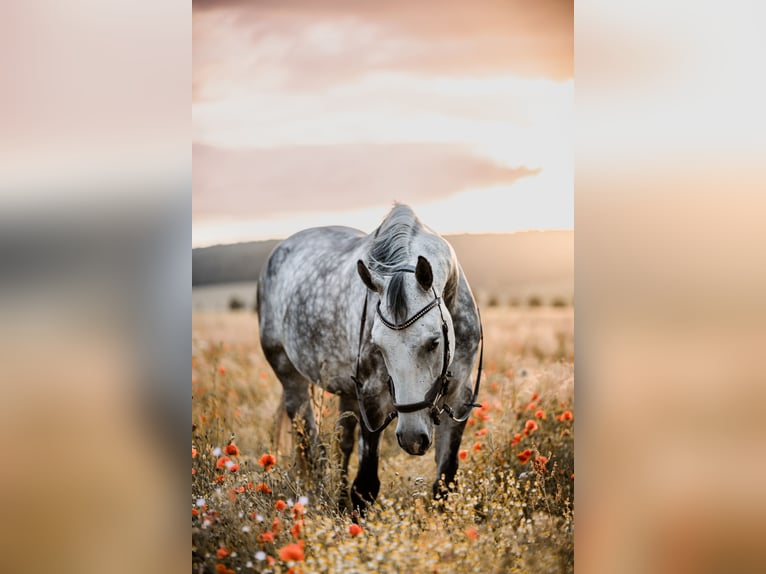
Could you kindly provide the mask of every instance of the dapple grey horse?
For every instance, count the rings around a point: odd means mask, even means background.
[[[348,464],[353,448],[356,423],[360,421],[359,468],[350,493],[353,507],[363,510],[379,494],[378,461],[381,430],[397,416],[396,435],[400,447],[411,455],[424,455],[431,445],[435,427],[437,478],[432,489],[436,498],[453,482],[458,466],[458,452],[463,430],[477,397],[481,375],[481,356],[475,385],[470,384],[472,368],[483,345],[478,307],[451,245],[421,222],[408,206],[397,204],[372,234],[337,226],[313,228],[296,233],[275,247],[261,273],[258,286],[258,307],[261,348],[282,384],[286,409],[291,420],[299,415],[304,419],[310,443],[316,439],[316,426],[308,391],[311,383],[339,396],[341,412],[349,411],[355,415],[340,417],[343,483],[346,490]]]

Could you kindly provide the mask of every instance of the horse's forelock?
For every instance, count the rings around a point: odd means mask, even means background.
[[[395,323],[401,323],[407,320],[408,316],[408,311],[406,293],[404,279],[405,272],[397,272],[392,276],[388,286],[387,295],[387,303],[389,311],[393,316]]]

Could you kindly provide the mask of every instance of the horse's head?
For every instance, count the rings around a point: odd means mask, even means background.
[[[358,272],[366,286],[379,295],[380,301],[372,327],[372,341],[381,352],[390,376],[391,393],[398,416],[396,433],[399,444],[409,454],[424,455],[432,443],[434,405],[440,398],[448,367],[454,355],[455,341],[452,318],[434,283],[434,275],[430,262],[424,257],[420,256],[415,267],[399,267],[387,278],[369,270],[362,261],[357,262]]]

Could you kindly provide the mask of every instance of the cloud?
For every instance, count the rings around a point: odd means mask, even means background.
[[[573,2],[551,0],[487,0],[467,2],[454,0],[422,1],[400,0],[381,2],[286,0],[255,2],[227,0],[221,2],[194,2],[194,56],[195,98],[204,98],[233,84],[250,84],[259,88],[277,86],[294,90],[312,90],[349,81],[369,72],[388,71],[435,75],[516,75],[568,79],[573,76]]]
[[[471,154],[459,145],[429,144],[357,144],[321,146],[294,146],[266,149],[227,149],[197,144],[193,145],[193,215],[196,220],[219,216],[260,216],[304,211],[353,209],[388,204],[392,201],[419,202],[445,198],[466,189],[499,184],[512,184],[520,178],[536,175],[540,170],[524,167],[510,168]]]

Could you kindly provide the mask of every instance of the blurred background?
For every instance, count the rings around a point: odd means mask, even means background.
[[[559,65],[562,46],[548,34],[564,28],[560,8],[500,16],[513,3],[441,4],[438,10],[389,3],[364,8],[330,3],[325,7],[280,4],[154,2],[5,2],[0,19],[0,257],[0,355],[3,361],[0,444],[6,461],[0,474],[0,570],[10,572],[181,571],[188,568],[188,461],[189,361],[191,247],[280,238],[306,223],[347,223],[370,231],[394,199],[410,202],[428,223],[447,222],[444,209],[459,209],[463,217],[439,230],[448,234],[570,229],[576,213],[577,534],[576,565],[585,572],[760,572],[764,570],[764,373],[764,163],[763,5],[752,1],[624,4],[578,1],[574,15],[574,68]],[[358,189],[361,184],[400,189],[377,202]],[[338,174],[344,145],[354,167],[346,180]],[[518,66],[508,54],[535,52],[545,56]],[[274,195],[270,213],[254,188]],[[572,140],[575,159],[574,205],[570,183]],[[213,200],[210,179],[229,190]],[[355,132],[359,115],[380,117]],[[316,180],[313,186],[293,176],[302,171]],[[458,31],[481,30],[471,42]],[[246,75],[255,85],[233,81]]]

